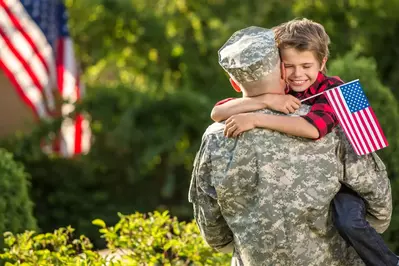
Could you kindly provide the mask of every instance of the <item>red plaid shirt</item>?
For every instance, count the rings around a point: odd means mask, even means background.
[[[332,130],[338,123],[336,115],[329,103],[324,94],[317,96],[302,103],[307,104],[312,106],[308,114],[302,117],[318,129],[319,133],[319,138],[321,138],[332,131]],[[320,72],[319,73],[316,80],[309,88],[302,92],[297,92],[290,90],[287,92],[301,100],[322,92],[329,89],[340,85],[344,83],[339,77],[329,77]]]
[[[308,114],[302,117],[318,129],[319,133],[319,138],[321,138],[332,131],[332,130],[338,123],[337,117],[332,108],[328,102],[324,94],[317,96],[302,103],[307,104],[312,106]],[[329,89],[340,85],[344,83],[339,77],[329,77],[320,72],[319,73],[316,80],[309,88],[302,92],[296,92],[288,89],[286,93],[290,94],[296,97],[301,100],[309,97]],[[216,105],[220,105],[225,103],[235,98],[227,98],[216,103]]]

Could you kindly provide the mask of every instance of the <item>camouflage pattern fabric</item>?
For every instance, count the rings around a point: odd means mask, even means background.
[[[242,84],[260,80],[272,72],[278,64],[279,60],[279,54],[273,30],[252,26],[240,30],[234,33],[223,46],[219,49],[218,53],[219,63],[224,70],[228,73],[238,82]]]
[[[226,138],[223,134],[224,124],[217,122],[208,128],[203,137],[200,149],[196,156],[189,193],[189,201],[193,204],[195,217],[203,237],[210,246],[218,250],[224,251],[234,248],[232,265],[258,266],[262,265],[289,266],[318,266],[322,265],[335,266],[365,265],[354,250],[346,244],[335,229],[331,220],[331,201],[340,188],[342,182],[362,196],[366,202],[368,209],[367,219],[378,232],[384,232],[390,223],[392,208],[391,189],[385,166],[375,153],[358,157],[338,126],[335,131],[316,141],[290,136],[277,132],[264,129],[254,129],[244,133],[237,139]],[[302,106],[295,115],[301,115],[308,112],[309,106]],[[267,109],[260,112],[275,114]]]

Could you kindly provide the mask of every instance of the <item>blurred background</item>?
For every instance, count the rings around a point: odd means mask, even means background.
[[[28,12],[43,30],[54,53],[56,72],[54,107],[48,120],[34,113],[12,77],[16,72],[10,73],[5,49],[7,29],[1,29],[0,78],[0,146],[9,152],[23,169],[30,185],[28,193],[33,205],[33,215],[40,231],[47,232],[62,226],[71,225],[81,234],[87,235],[99,249],[105,246],[91,222],[98,218],[109,224],[118,222],[117,212],[125,214],[158,210],[166,210],[183,220],[192,220],[192,211],[187,196],[193,161],[204,131],[211,122],[210,111],[215,102],[224,98],[241,96],[231,89],[227,77],[217,62],[217,51],[234,31],[252,25],[269,28],[291,19],[305,17],[323,24],[332,41],[330,58],[328,62],[328,75],[339,75],[345,82],[359,78],[389,141],[389,147],[378,152],[386,164],[392,183],[394,210],[391,226],[384,236],[392,249],[399,253],[399,115],[398,111],[399,89],[399,45],[399,0],[378,1],[374,0],[246,0],[64,0],[69,19],[57,8],[56,19],[62,25],[68,25],[69,30],[59,29],[58,38],[73,40],[74,58],[79,63],[73,68],[78,97],[72,97],[62,90],[59,78],[67,79],[68,75],[61,73],[63,66],[68,68],[68,63],[56,56],[62,52],[52,36],[38,21],[54,1],[41,1],[41,6],[35,16],[34,1],[21,1]],[[82,126],[79,132],[75,126],[74,135],[87,133],[86,138],[82,137],[78,149],[75,138],[72,151],[68,149],[68,123],[76,126],[79,118]],[[1,27],[7,26],[4,15],[16,11],[2,3],[0,17]],[[15,42],[17,48],[23,42]]]

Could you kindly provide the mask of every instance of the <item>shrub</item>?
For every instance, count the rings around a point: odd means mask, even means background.
[[[0,254],[0,258],[8,261],[8,265],[103,265],[107,263],[117,266],[122,265],[130,266],[143,265],[230,265],[231,255],[214,252],[202,239],[194,221],[187,223],[178,221],[176,217],[171,218],[167,212],[155,212],[146,214],[137,213],[130,215],[119,214],[120,220],[115,226],[107,227],[104,221],[97,219],[92,223],[100,227],[101,237],[105,239],[111,252],[105,258],[98,252],[93,251],[93,246],[87,237],[81,236],[77,239],[73,239],[72,234],[74,230],[70,227],[57,229],[52,233],[34,235],[34,231],[27,231],[22,234],[5,233],[7,248]],[[116,253],[121,250],[123,254],[117,257]]]
[[[0,149],[0,226],[0,232],[10,231],[16,233],[21,232],[26,229],[36,229],[36,222],[33,213],[33,205],[29,197],[28,189],[29,185],[28,176],[21,164],[14,161],[12,154],[8,152],[4,149]]]
[[[92,222],[101,227],[100,231],[106,240],[109,249],[113,250],[119,248],[128,250],[127,254],[123,257],[127,264],[135,265],[135,262],[149,262],[158,265],[197,265],[228,265],[231,258],[229,255],[213,252],[211,248],[205,244],[199,233],[198,228],[194,221],[187,223],[178,221],[176,217],[170,218],[167,212],[154,212],[147,215],[135,212],[137,213],[130,215],[125,215],[119,214],[120,220],[114,227],[107,227],[103,221],[97,220]]]
[[[5,266],[12,265],[44,265],[48,266],[59,265],[92,265],[96,266],[105,265],[106,260],[100,256],[97,252],[92,251],[92,245],[89,239],[82,235],[77,239],[72,239],[72,234],[74,229],[70,227],[56,229],[54,233],[50,233],[34,235],[34,231],[27,231],[21,234],[13,234],[9,232],[5,233],[5,242],[8,247],[4,249],[4,253],[0,254],[0,258],[5,261],[6,261]]]

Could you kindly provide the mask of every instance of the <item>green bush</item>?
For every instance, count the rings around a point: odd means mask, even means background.
[[[36,235],[34,231],[29,231],[19,234],[15,234],[8,232],[4,234],[6,247],[0,257],[5,262],[5,266],[10,265],[44,265],[48,266],[57,265],[93,265],[98,266],[105,265],[106,259],[101,257],[98,253],[92,250],[92,245],[89,239],[82,235],[77,239],[73,239],[72,234],[75,230],[70,227],[56,229],[53,233],[40,234]]]
[[[40,140],[55,126],[51,125],[43,125],[35,130],[31,135],[17,136],[13,139],[9,139],[3,144],[13,151],[17,160],[23,163],[32,177],[32,198],[35,203],[35,215],[40,229],[46,232],[69,225],[76,229],[77,233],[87,235],[96,247],[102,247],[106,244],[99,238],[96,231],[91,225],[91,221],[96,218],[101,218],[108,224],[115,224],[117,220],[114,214],[118,212],[128,213],[167,209],[182,219],[192,220],[192,209],[187,200],[187,189],[189,185],[192,163],[205,127],[210,123],[210,101],[204,96],[191,92],[175,92],[154,96],[138,92],[126,87],[92,88],[82,107],[90,113],[92,118],[92,129],[95,141],[90,154],[71,160],[67,160],[53,156],[48,157],[40,152]]]
[[[12,154],[3,149],[0,149],[0,232],[10,231],[15,233],[20,232],[26,229],[36,229],[36,222],[33,215],[33,205],[29,197],[28,189],[29,185],[28,176],[21,164],[14,161]]]
[[[93,246],[88,238],[81,236],[74,240],[72,234],[74,230],[70,227],[58,229],[52,233],[34,235],[34,231],[28,231],[22,234],[5,233],[7,248],[0,254],[0,258],[7,260],[9,265],[103,265],[107,262],[112,261],[113,265],[218,265],[229,265],[231,255],[213,252],[211,248],[205,244],[201,237],[194,221],[187,223],[178,221],[176,217],[172,218],[166,213],[155,212],[146,214],[137,213],[130,215],[119,215],[120,220],[114,227],[107,227],[104,221],[97,219],[92,223],[101,227],[100,231],[107,244],[111,254],[102,257],[99,252],[93,251]],[[121,256],[116,255],[118,250],[123,252]]]

